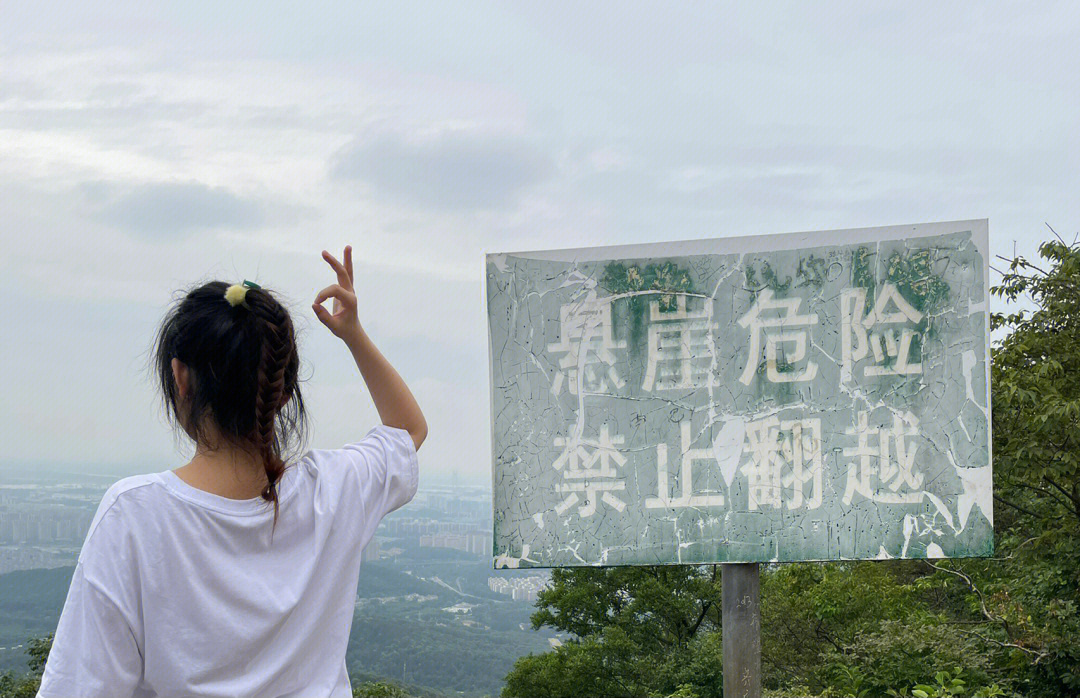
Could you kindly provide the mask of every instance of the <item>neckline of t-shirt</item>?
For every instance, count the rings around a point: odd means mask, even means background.
[[[208,509],[227,514],[248,516],[273,513],[273,504],[261,497],[240,500],[229,498],[196,488],[183,480],[172,470],[160,472],[161,480],[166,489],[180,498]],[[296,470],[298,463],[286,468],[278,486],[278,498],[279,508],[291,495],[296,488],[297,476],[292,471]]]

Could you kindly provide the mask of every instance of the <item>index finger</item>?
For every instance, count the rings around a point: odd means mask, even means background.
[[[324,250],[323,257],[337,273],[339,284],[345,288],[351,289],[352,287],[350,276],[342,264],[332,255],[328,251]]]

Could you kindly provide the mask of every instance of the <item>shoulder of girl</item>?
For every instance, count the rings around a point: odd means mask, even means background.
[[[157,476],[152,474],[125,477],[117,481],[110,486],[104,494],[89,528],[86,539],[88,541],[92,538],[102,522],[111,512],[115,513],[118,507],[122,507],[125,500],[140,489],[157,482]]]

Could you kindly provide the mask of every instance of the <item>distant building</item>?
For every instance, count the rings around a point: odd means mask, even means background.
[[[378,540],[376,537],[372,537],[368,544],[365,547],[362,552],[362,562],[366,562],[376,560],[380,558],[380,545]]]
[[[490,554],[492,549],[491,542],[491,534],[486,531],[472,531],[467,534],[467,546],[468,552],[479,555],[486,555]]]
[[[534,602],[538,597],[539,592],[546,587],[548,580],[543,576],[535,575],[533,576],[508,578],[504,577],[489,577],[488,581],[489,589],[497,593],[508,595],[514,600]]]
[[[442,531],[433,534],[421,535],[419,539],[419,547],[444,548],[454,549],[479,555],[490,553],[490,532],[478,530],[468,530],[464,532],[452,532]]]
[[[15,544],[40,543],[44,544],[61,543],[81,544],[84,540],[93,517],[91,512],[61,506],[5,505],[0,510],[0,544]]]

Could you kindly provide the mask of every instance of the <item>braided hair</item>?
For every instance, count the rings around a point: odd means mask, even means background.
[[[273,505],[275,529],[278,516],[277,486],[286,468],[285,458],[292,443],[301,448],[306,433],[306,417],[298,379],[299,360],[294,329],[289,314],[268,289],[248,288],[242,303],[232,304],[225,296],[229,284],[214,280],[189,290],[169,311],[159,330],[155,344],[154,365],[166,412],[173,424],[180,426],[197,443],[205,443],[214,435],[261,458],[268,482],[260,496]],[[181,405],[171,366],[174,357],[188,368],[190,392]]]

